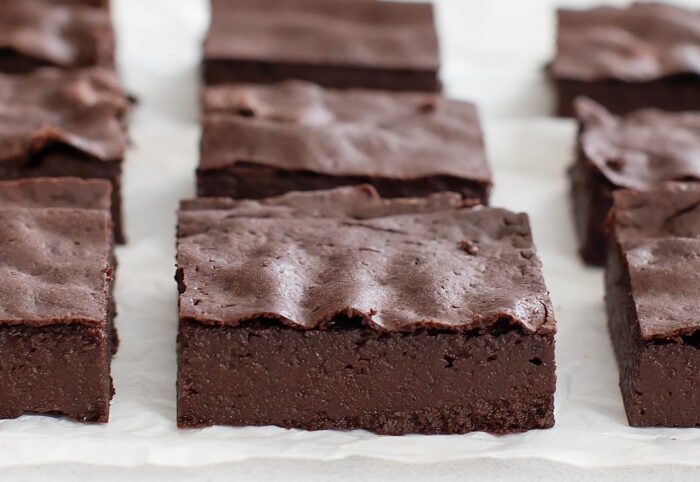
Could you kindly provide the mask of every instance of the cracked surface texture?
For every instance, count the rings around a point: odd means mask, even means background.
[[[114,39],[109,14],[106,10],[86,5],[86,1],[80,2],[48,2],[41,0],[3,0],[0,6],[0,71],[11,72],[27,72],[42,66],[54,66],[64,68],[78,68],[98,65],[108,67],[113,66]]]
[[[19,324],[33,326],[82,322],[103,326],[108,316],[109,285],[112,274],[110,266],[111,246],[111,224],[108,212],[95,210],[52,208],[1,208],[0,213],[0,297],[0,324]]]
[[[191,210],[179,212],[178,260],[180,288],[180,317],[216,325],[235,325],[250,319],[269,318],[300,328],[322,328],[337,316],[360,317],[367,326],[384,331],[409,331],[422,327],[464,330],[489,326],[504,318],[528,332],[554,332],[553,312],[541,273],[541,265],[533,246],[527,216],[493,208],[455,209],[421,213],[387,214],[385,206],[377,211],[377,216],[354,219],[346,216],[320,217],[299,211],[295,216],[279,215],[263,205],[256,209],[244,208]],[[318,193],[306,193],[312,199]]]
[[[557,52],[551,67],[552,74],[560,79],[595,80],[616,79],[631,82],[641,82],[684,73],[700,74],[700,12],[687,10],[679,7],[657,3],[636,3],[626,8],[602,7],[585,10],[558,10]]]

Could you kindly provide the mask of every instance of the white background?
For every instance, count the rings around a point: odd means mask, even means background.
[[[122,345],[113,365],[116,393],[108,426],[88,426],[36,415],[0,423],[0,480],[46,480],[148,478],[167,480],[212,479],[222,475],[239,480],[340,480],[377,479],[424,480],[432,476],[447,480],[623,480],[698,479],[700,475],[700,429],[633,429],[627,426],[617,385],[617,370],[603,320],[601,271],[583,268],[577,260],[564,171],[570,160],[575,127],[572,122],[550,118],[551,97],[541,69],[550,56],[553,43],[553,0],[447,0],[438,2],[445,85],[451,95],[476,101],[481,109],[496,186],[492,204],[529,213],[558,318],[557,358],[558,362],[557,424],[554,429],[500,437],[483,434],[437,437],[379,437],[363,432],[305,432],[266,428],[214,428],[192,431],[175,430],[175,380],[176,286],[174,282],[174,213],[179,198],[193,195],[198,136],[197,85],[201,38],[207,23],[206,0],[113,0],[120,43],[119,57],[126,86],[141,100],[132,121],[133,147],[128,158],[125,185],[129,246],[119,249],[117,297]],[[571,1],[558,4],[589,5],[590,1]]]

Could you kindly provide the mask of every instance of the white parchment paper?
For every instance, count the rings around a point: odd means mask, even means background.
[[[438,2],[446,88],[452,95],[479,101],[497,184],[492,204],[529,212],[559,323],[557,343],[558,379],[555,429],[499,437],[481,433],[456,436],[419,436],[383,437],[364,432],[307,432],[274,428],[213,428],[178,432],[175,425],[175,386],[176,286],[174,280],[174,213],[179,198],[192,195],[199,133],[197,114],[197,69],[201,36],[208,20],[205,0],[113,0],[120,39],[120,61],[125,82],[141,101],[132,121],[133,146],[128,159],[125,182],[129,245],[120,249],[117,296],[122,344],[112,366],[116,390],[109,425],[86,425],[39,415],[0,422],[0,467],[56,462],[122,466],[149,464],[190,466],[237,461],[258,457],[327,460],[361,456],[408,462],[435,462],[472,458],[538,458],[588,467],[657,464],[700,465],[700,429],[634,429],[627,426],[617,382],[617,370],[604,324],[601,271],[583,268],[576,256],[564,169],[571,157],[574,124],[546,117],[551,101],[540,68],[551,53],[554,2],[550,0],[449,0]],[[585,6],[591,1],[562,2]]]

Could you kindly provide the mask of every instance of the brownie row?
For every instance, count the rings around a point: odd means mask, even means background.
[[[106,422],[109,417],[109,404],[114,392],[110,372],[111,358],[118,346],[113,280],[116,263],[113,241],[124,242],[121,208],[121,171],[127,143],[125,122],[129,105],[114,70],[114,37],[107,0],[4,0],[0,5],[0,105],[0,254],[2,275],[0,285],[0,418],[15,418],[27,412],[57,414],[88,422]]]
[[[365,428],[382,433],[457,433],[478,429],[501,433],[553,425],[555,321],[525,216],[486,206],[492,182],[475,106],[424,91],[439,91],[437,38],[430,5],[357,0],[213,1],[214,14],[204,53],[203,133],[197,183],[202,199],[184,202],[179,213],[177,278],[180,290],[178,422],[181,426],[273,424],[300,428]],[[696,180],[697,115],[641,111],[620,119],[593,101],[581,99],[572,104],[580,121],[576,164],[570,169],[582,256],[591,263],[608,263],[607,284],[609,318],[631,424],[697,426],[697,324],[687,314],[695,278],[681,269],[694,260],[693,204],[666,214],[662,234],[619,238],[626,198],[654,204],[690,195],[695,187],[667,187],[664,180]],[[5,111],[0,180],[55,175],[111,180],[111,206],[116,238],[121,241],[120,176],[125,147],[126,100],[113,73],[113,38],[107,10],[55,1],[22,0],[3,3],[8,38],[18,40],[0,51],[0,91]],[[32,221],[35,242],[61,245],[67,238],[88,245],[55,219],[80,219],[94,244],[89,255],[107,250],[109,259],[78,259],[75,249],[65,253],[94,276],[73,289],[88,289],[97,304],[60,308],[52,281],[30,276],[24,289],[47,302],[36,314],[20,299],[7,309],[3,327],[11,330],[6,368],[20,375],[10,379],[0,416],[16,416],[25,411],[60,412],[81,420],[106,421],[110,390],[108,353],[116,344],[110,283],[114,262],[110,240],[104,248],[99,230],[110,225],[83,205],[63,202],[72,190],[91,192],[74,178],[61,183],[42,179],[3,186],[8,193],[21,192],[21,209],[3,203],[8,247],[16,240],[14,218]],[[579,80],[565,72],[591,68],[571,47],[585,41],[600,43],[601,24],[634,33],[657,16],[666,35],[656,40],[665,47],[678,10],[635,5],[629,8],[560,13],[559,53],[549,70],[559,83],[562,111],[580,87],[615,111],[627,111],[614,102],[635,98],[635,87],[585,72]],[[36,338],[51,344],[63,338],[96,349],[73,363],[86,391],[71,399],[89,403],[92,413],[55,400],[62,380],[50,371],[50,349],[16,363]],[[670,97],[656,86],[679,89],[667,79],[694,80],[673,55],[657,67],[661,79],[644,79],[645,102]],[[21,33],[49,22],[56,37],[24,46]],[[12,267],[42,253],[5,252]],[[660,296],[677,311],[645,313],[642,307],[657,304]],[[614,200],[620,198],[609,222],[614,235],[608,237],[602,227]],[[625,69],[601,49],[601,67]],[[63,42],[72,55],[55,57],[51,46]],[[648,330],[660,320],[675,323],[673,329]],[[44,393],[36,390],[43,377],[54,379]],[[677,105],[692,107],[690,96]]]
[[[201,156],[197,172],[198,200],[183,201],[178,216],[177,278],[179,287],[178,386],[178,426],[267,425],[308,429],[367,429],[381,434],[490,432],[506,433],[553,426],[555,319],[526,216],[487,206],[493,181],[475,105],[437,95],[439,55],[431,5],[362,0],[212,1],[212,23],[204,45]]]

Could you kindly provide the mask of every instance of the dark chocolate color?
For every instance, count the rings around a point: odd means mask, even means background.
[[[616,114],[624,114],[643,107],[655,107],[670,111],[700,110],[700,56],[696,55],[700,48],[700,12],[660,3],[636,3],[626,8],[602,7],[585,10],[558,10],[557,52],[548,70],[556,85],[558,93],[558,115],[574,116],[573,99],[582,95],[592,98]]]
[[[586,262],[599,265],[605,262],[607,243],[602,224],[612,204],[612,193],[619,188],[628,188],[647,192],[665,181],[695,181],[700,179],[700,163],[697,158],[697,152],[700,147],[700,113],[666,113],[652,109],[636,111],[622,118],[612,115],[601,106],[587,99],[577,99],[576,106],[577,116],[580,124],[577,145],[577,159],[570,172],[572,180],[574,205],[579,237],[581,255]]]
[[[112,349],[113,305],[111,301],[112,265],[112,227],[109,213],[103,210],[41,207],[0,207],[0,338],[0,418],[13,418],[29,412],[59,414],[81,421],[107,422],[109,413],[109,402],[113,393],[110,375],[110,361]]]
[[[82,2],[55,2],[43,0],[3,0],[0,5],[0,72],[15,73],[25,73],[40,67],[51,66],[69,69],[97,66],[114,68],[114,35],[112,30],[109,12],[105,9],[87,5]]]
[[[207,84],[235,82],[268,83],[297,78],[336,88],[359,87],[377,89],[415,91],[436,91],[441,88],[437,75],[439,67],[439,49],[431,5],[360,0],[212,0],[212,22],[204,47],[204,77]]]
[[[14,181],[0,181],[0,207],[32,207],[36,208],[49,207],[56,207],[94,209],[111,212],[111,196],[112,190],[111,185],[108,181],[97,179],[86,180],[78,178],[28,178]]]
[[[246,425],[275,425],[313,429],[343,429],[364,428],[381,433],[459,433],[476,429],[501,433],[551,427],[554,384],[553,337],[556,325],[525,215],[489,208],[461,208],[453,196],[417,201],[386,201],[365,187],[322,192],[298,193],[260,202],[219,200],[186,202],[179,214],[178,239],[179,326],[178,425],[185,427],[219,424]]]
[[[694,221],[698,216],[700,201],[700,186],[692,184],[663,184],[649,192],[617,191],[610,223],[612,229],[606,274],[606,296],[609,326],[620,370],[620,383],[629,423],[636,426],[700,427],[700,318],[697,314],[697,300],[700,294],[700,225]]]
[[[21,208],[66,208],[95,209],[110,213],[112,189],[109,181],[98,179],[85,180],[77,178],[26,178],[12,181],[0,181],[0,208],[16,207]],[[118,333],[112,319],[116,316],[116,306],[112,293],[110,293],[109,312],[108,318],[110,325],[112,354],[116,353],[119,343]],[[110,264],[115,271],[117,264],[115,254],[112,252],[110,258]],[[110,284],[112,289],[114,284]]]
[[[99,178],[109,180],[112,185],[112,214],[115,225],[115,237],[119,243],[124,241],[121,207],[121,171],[127,143],[125,124],[128,103],[113,72],[97,68],[68,72],[57,69],[41,69],[28,75],[0,75],[0,179],[6,180],[33,177],[78,177],[86,179]]]
[[[405,197],[422,196],[441,191],[451,191],[487,202],[491,184],[491,174],[486,159],[483,136],[474,104],[414,93],[394,93],[360,90],[327,90],[305,82],[289,81],[272,85],[223,85],[206,89],[203,101],[205,114],[198,179],[198,194],[209,197],[260,198],[279,195],[292,190],[302,191],[333,188],[338,186],[371,183],[383,197]]]

